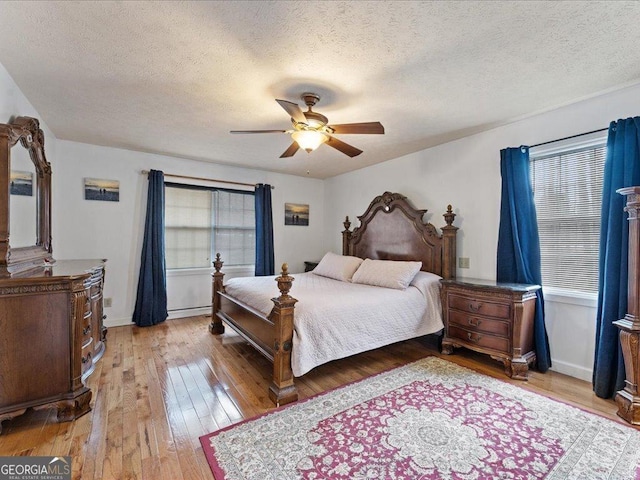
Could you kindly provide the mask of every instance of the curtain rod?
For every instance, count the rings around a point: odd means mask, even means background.
[[[188,176],[175,174],[171,174],[165,173],[164,176],[166,177],[181,178],[186,179],[206,181],[213,182],[228,184],[247,186],[255,187],[257,184],[248,183],[231,181],[215,179],[200,177]],[[142,170],[141,173],[143,174],[147,174],[150,172],[147,170]],[[271,185],[271,189],[275,189],[275,187]]]
[[[604,131],[608,131],[608,126],[607,128],[603,128],[596,130],[591,131],[562,138],[532,145],[528,148],[532,148],[549,144],[574,138]]]

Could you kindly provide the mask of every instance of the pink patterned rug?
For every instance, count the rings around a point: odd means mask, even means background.
[[[640,431],[472,371],[435,357],[429,358],[383,373],[204,436],[200,440],[216,480],[363,479],[389,479],[402,480],[431,479],[474,480],[493,479],[599,479],[640,480]]]

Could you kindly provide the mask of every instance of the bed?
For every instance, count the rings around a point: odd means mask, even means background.
[[[439,232],[432,224],[422,221],[426,210],[415,209],[403,194],[386,192],[373,199],[365,213],[358,217],[361,225],[352,231],[348,216],[344,222],[342,257],[328,253],[317,268],[326,274],[328,265],[357,263],[352,278],[343,272],[331,279],[313,272],[290,276],[285,263],[280,276],[240,278],[224,283],[223,262],[218,254],[213,264],[212,319],[209,329],[214,334],[224,334],[225,325],[233,329],[273,363],[273,373],[268,395],[278,406],[298,400],[294,377],[303,375],[317,365],[407,339],[440,332],[443,328],[439,295],[439,278],[455,278],[456,238],[458,228],[452,225],[455,217],[450,204],[444,216],[446,225]],[[274,279],[280,292],[279,296],[272,298],[275,292]],[[295,299],[290,293],[295,280]],[[400,286],[395,284],[401,278]]]

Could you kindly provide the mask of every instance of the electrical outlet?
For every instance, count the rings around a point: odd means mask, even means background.
[[[470,261],[468,257],[459,257],[459,268],[470,268]]]
[[[112,305],[112,298],[110,297],[106,297],[108,298],[104,298],[104,302],[103,303],[105,308],[111,307]]]

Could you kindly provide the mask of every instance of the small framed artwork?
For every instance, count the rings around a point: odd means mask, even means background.
[[[285,225],[290,225],[309,226],[309,205],[301,204],[285,203]]]
[[[84,178],[84,190],[85,200],[94,200],[119,202],[119,181],[113,180],[89,178]]]
[[[33,196],[33,172],[17,171],[12,170],[10,174],[10,194],[12,195]]]

